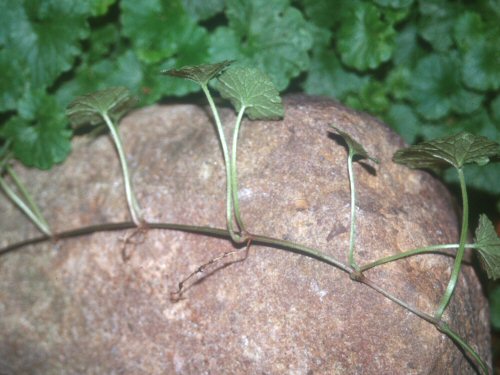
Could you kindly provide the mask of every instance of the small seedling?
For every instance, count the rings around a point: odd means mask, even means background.
[[[436,169],[453,166],[457,171],[461,190],[463,214],[459,245],[456,256],[454,265],[448,285],[442,298],[435,314],[435,319],[440,320],[453,295],[461,268],[461,265],[464,254],[468,230],[469,228],[468,223],[469,207],[465,179],[463,169],[466,164],[475,163],[481,166],[486,165],[490,160],[490,158],[500,155],[500,146],[495,142],[481,136],[476,136],[466,132],[462,132],[454,136],[442,138],[426,142],[397,151],[392,159],[396,162],[405,165],[411,168]]]
[[[132,96],[128,89],[121,87],[114,87],[78,97],[69,105],[66,112],[72,124],[75,128],[85,125],[91,125],[95,126],[104,122],[108,128],[117,150],[123,174],[127,202],[134,223],[138,226],[142,226],[144,222],[141,214],[141,210],[134,193],[123,146],[116,124],[119,119],[136,103],[136,99]]]
[[[178,69],[172,69],[161,72],[168,75],[188,79],[200,85],[209,103],[216,125],[225,163],[226,173],[226,212],[227,226],[232,240],[237,243],[244,243],[249,241],[240,213],[238,195],[236,161],[238,136],[243,116],[246,112],[249,118],[254,120],[259,119],[273,120],[282,118],[284,112],[279,93],[269,78],[257,69],[242,67],[229,67],[233,61],[224,61],[220,63],[194,66],[188,66]],[[217,88],[221,95],[232,103],[238,113],[234,129],[231,154],[229,151],[222,123],[208,86],[208,82],[219,75]],[[234,229],[233,218],[235,218],[239,229],[238,234]]]
[[[351,206],[350,233],[349,256],[349,264],[356,272],[360,272],[360,268],[354,258],[356,233],[355,228],[356,219],[355,215],[356,211],[356,198],[355,175],[353,169],[353,163],[354,159],[359,160],[367,158],[378,164],[379,163],[378,159],[369,156],[363,146],[352,138],[351,136],[332,125],[330,126],[341,136],[348,146],[348,170],[351,195],[351,201],[350,208]]]

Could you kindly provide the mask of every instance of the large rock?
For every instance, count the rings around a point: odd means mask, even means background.
[[[363,285],[350,280],[345,272],[311,258],[277,249],[253,245],[246,260],[222,267],[218,263],[185,292],[185,298],[175,303],[170,297],[179,281],[198,266],[232,248],[228,240],[167,230],[150,230],[123,242],[133,231],[99,233],[25,248],[0,256],[0,374],[456,374],[476,373],[454,342],[427,323]],[[329,100],[297,96],[286,99],[286,120],[279,122],[245,122],[242,129],[239,162],[241,209],[249,231],[314,246],[347,264],[350,205],[345,148],[327,135],[332,122],[361,142],[370,153],[382,160],[374,169],[356,163],[358,203],[357,252],[360,263],[423,245],[456,242],[458,223],[447,189],[425,172],[412,171],[391,162],[392,153],[404,142],[376,119],[349,110]],[[225,227],[225,178],[218,141],[206,109],[191,105],[166,105],[147,108],[132,113],[122,122],[121,129],[138,197],[148,221]],[[129,220],[118,163],[113,146],[106,136],[92,142],[78,141],[68,162],[48,172],[20,170],[22,179],[27,181],[53,228],[58,231],[92,224]],[[441,255],[426,255],[403,260],[367,272],[367,276],[393,294],[432,315],[446,286],[453,258]],[[488,306],[473,268],[465,266],[445,319],[489,362]],[[0,203],[1,246],[37,234],[35,228],[4,198]],[[231,111],[225,111],[226,123],[235,119]],[[130,256],[126,262],[122,257],[123,250]]]

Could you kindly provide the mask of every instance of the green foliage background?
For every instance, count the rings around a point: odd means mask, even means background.
[[[70,150],[70,134],[62,110],[74,96],[113,85],[125,85],[141,98],[143,106],[169,96],[181,96],[197,91],[198,87],[188,82],[159,76],[160,69],[231,59],[254,65],[267,72],[281,91],[291,87],[308,93],[334,97],[351,107],[372,113],[393,126],[409,143],[466,130],[500,141],[500,2],[493,0],[465,1],[437,0],[160,0],[46,0],[42,1],[0,0],[0,102],[1,120],[0,135],[18,159],[27,165],[45,169],[64,160]],[[490,193],[500,194],[500,171],[492,165],[484,172],[471,168],[469,183]]]
[[[166,97],[181,97],[199,90],[197,86],[187,81],[160,76],[161,69],[232,59],[255,66],[267,72],[279,89],[333,97],[353,108],[368,112],[387,122],[410,143],[456,133],[465,130],[500,142],[500,1],[494,0],[121,0],[0,0],[0,156],[16,158],[28,166],[47,169],[64,160],[70,152],[72,132],[64,115],[64,108],[76,96],[109,86],[124,85],[139,96],[141,105],[148,105]],[[485,167],[469,167],[466,173],[467,183],[488,200],[488,206],[500,211],[500,168],[493,163]],[[454,176],[444,176],[452,183]]]

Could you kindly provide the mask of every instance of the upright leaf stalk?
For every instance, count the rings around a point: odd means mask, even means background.
[[[463,211],[462,222],[459,246],[456,256],[453,269],[450,278],[449,282],[435,314],[436,319],[440,320],[453,295],[460,272],[463,258],[465,252],[465,248],[467,237],[469,208],[468,207],[468,198],[467,194],[464,174],[462,168],[457,168],[461,190]]]
[[[350,146],[349,150],[348,163],[348,170],[350,186],[351,194],[351,209],[350,232],[349,255],[349,264],[354,270],[359,271],[360,269],[354,258],[356,227],[355,223],[356,217],[356,198],[355,181],[355,177],[353,169],[353,158],[355,154],[352,148]]]
[[[214,117],[222,149],[226,172],[226,211],[227,227],[232,241],[239,243],[243,243],[247,240],[242,236],[235,232],[233,224],[233,216],[235,213],[240,226],[241,220],[237,195],[237,178],[233,176],[233,163],[236,169],[236,157],[235,152],[236,146],[233,140],[233,155],[231,159],[230,158],[227,143],[222,124],[219,114],[207,85],[208,84],[200,84],[201,87],[208,101],[212,113]],[[236,139],[243,112],[240,111],[236,127],[234,131]],[[235,210],[233,213],[233,198]]]
[[[234,214],[238,225],[241,231],[246,231],[241,217],[239,205],[238,188],[237,165],[237,146],[240,128],[242,121],[243,116],[247,106],[242,106],[239,110],[233,134],[232,148],[230,169],[231,179],[231,187],[233,198],[234,210]]]
[[[126,157],[121,139],[121,138],[113,122],[109,117],[107,113],[102,113],[103,118],[110,131],[110,133],[115,144],[118,153],[122,171],[123,175],[126,195],[126,198],[132,218],[133,222],[138,226],[142,225],[143,221],[141,214],[141,210],[134,193],[126,159]]]
[[[52,233],[48,224],[37,205],[12,168],[6,163],[4,168],[13,181],[22,197],[19,196],[6,182],[2,176],[0,176],[0,186],[5,193],[38,228],[47,236],[51,237]]]

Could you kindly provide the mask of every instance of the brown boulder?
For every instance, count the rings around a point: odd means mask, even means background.
[[[150,230],[131,239],[133,243],[123,244],[132,231],[101,233],[29,247],[0,256],[0,373],[22,374],[448,374],[467,374],[476,372],[453,341],[426,322],[361,284],[351,281],[346,273],[312,258],[277,249],[253,245],[246,260],[211,270],[185,292],[185,299],[174,303],[169,296],[182,278],[208,260],[232,249],[228,240],[167,230]],[[356,163],[358,206],[357,257],[361,263],[419,246],[458,241],[457,220],[451,199],[445,188],[426,172],[412,171],[391,162],[392,153],[404,143],[379,121],[324,99],[296,96],[286,99],[286,120],[279,122],[244,122],[238,158],[243,219],[251,232],[298,242],[321,250],[347,264],[350,205],[345,148],[327,135],[332,122],[362,143],[369,153],[382,160],[373,170]],[[120,125],[138,197],[148,221],[225,227],[225,178],[218,141],[205,109],[191,105],[165,105],[141,109],[129,115]],[[55,231],[99,223],[129,220],[118,161],[109,138],[102,137],[90,143],[80,140],[66,163],[47,172],[20,169],[21,178],[28,184]],[[367,276],[391,293],[432,315],[446,286],[453,258],[426,254],[368,271]],[[490,362],[488,306],[473,268],[465,265],[455,296],[443,318]],[[38,234],[35,228],[5,199],[0,200],[1,246]],[[235,118],[230,110],[223,113],[228,125]],[[124,247],[131,259],[121,258]]]

